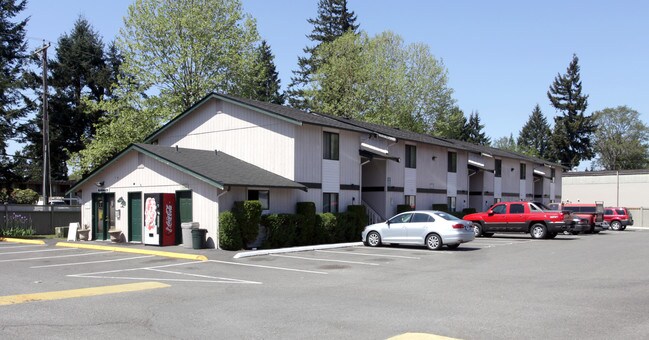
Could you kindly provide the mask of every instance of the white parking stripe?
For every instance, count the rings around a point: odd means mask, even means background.
[[[59,258],[70,257],[83,256],[100,254],[104,254],[107,252],[94,252],[90,253],[86,253],[76,254],[64,255],[52,256],[42,257],[24,258],[14,259],[0,260],[0,262],[16,262],[20,261],[39,260],[48,259]]]
[[[375,254],[368,253],[348,252],[334,251],[320,250],[316,250],[316,252],[331,253],[338,254],[366,256],[387,257],[394,258],[415,259],[422,259],[419,257],[403,256],[399,255],[395,255]]]
[[[290,271],[306,273],[317,274],[329,274],[326,272],[315,271],[281,267],[271,266],[259,265],[243,263],[235,262],[231,262],[215,260],[208,260],[208,262],[213,262],[225,264],[244,266],[255,267],[260,268],[280,270],[286,271]]]
[[[0,245],[0,249],[9,249],[18,248],[35,247],[46,247],[46,245],[22,245],[12,246]]]
[[[219,280],[224,280],[236,283],[246,283],[261,284],[261,282],[252,281],[236,279],[228,278],[216,277],[204,275],[187,273],[171,271],[164,270],[158,269],[145,269],[148,270],[160,272],[171,274],[182,275],[197,277],[212,279]]]
[[[172,279],[153,277],[129,277],[107,276],[93,276],[67,275],[70,277],[89,278],[110,279],[133,280],[156,281],[184,282],[210,283],[222,283],[239,284],[243,283],[254,284],[261,284],[261,282],[247,281],[231,281],[209,280],[202,280],[180,279]]]
[[[377,266],[380,264],[363,262],[350,261],[336,260],[326,259],[314,258],[295,256],[283,255],[275,254],[271,254],[270,256],[287,258],[291,258],[307,260],[314,261],[331,262],[344,263],[355,264],[366,265]]]
[[[372,251],[381,251],[385,250],[390,251],[413,252],[420,252],[422,253],[434,255],[439,254],[446,254],[446,255],[455,253],[456,252],[442,251],[437,251],[429,250],[425,248],[400,248],[389,246],[383,246],[385,247],[367,248],[366,247],[367,250]]]
[[[145,258],[153,257],[156,255],[144,255],[146,256],[141,256],[125,258],[106,260],[91,261],[83,262],[70,263],[58,264],[51,265],[33,266],[29,268],[33,268],[31,269],[39,268],[57,267],[66,266],[70,266],[86,264],[101,263],[114,262],[131,260]]]
[[[19,254],[28,253],[44,252],[57,251],[71,250],[75,250],[75,248],[57,248],[55,249],[36,250],[28,251],[8,252],[0,252],[0,255]]]

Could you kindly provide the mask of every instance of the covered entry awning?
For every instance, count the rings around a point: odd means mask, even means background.
[[[365,150],[360,149],[359,151],[359,155],[370,160],[377,159],[390,160],[394,161],[398,163],[400,162],[400,158],[398,157],[393,157],[386,155]]]
[[[467,165],[468,169],[470,169],[476,171],[476,172],[481,171],[494,173],[495,172],[494,169],[489,169],[485,167],[485,164],[472,160],[468,160],[468,164]]]

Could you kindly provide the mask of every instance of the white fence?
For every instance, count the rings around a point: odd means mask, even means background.
[[[649,228],[649,208],[644,207],[640,207],[638,208],[628,208],[633,217],[634,222],[633,227],[644,227]]]

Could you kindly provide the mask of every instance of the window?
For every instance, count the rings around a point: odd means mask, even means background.
[[[502,198],[495,198],[494,200],[494,204],[499,203],[502,201]]]
[[[450,213],[451,212],[455,212],[456,210],[456,197],[448,197],[447,200],[447,207]]]
[[[451,173],[456,173],[457,171],[457,153],[455,152],[450,152],[449,150],[448,155],[448,172]]]
[[[269,210],[269,191],[267,190],[248,190],[248,200],[256,200],[260,201],[262,209],[263,210]]]
[[[613,210],[611,209],[605,209],[604,214],[605,215],[614,215]]]
[[[326,130],[323,134],[323,159],[334,160],[339,160],[339,135],[336,133],[326,132]]]
[[[433,222],[435,221],[433,217],[427,214],[419,213],[415,213],[412,218],[411,221],[411,223],[423,222]]]
[[[499,177],[498,178],[502,177],[502,160],[498,159],[495,159],[495,177]]]
[[[529,206],[531,212],[543,212],[543,210],[544,209],[547,210],[551,210],[548,208],[543,206],[541,203],[536,203],[534,204],[530,203]],[[540,207],[545,207],[542,209],[543,208]],[[538,204],[539,206],[536,205]]]
[[[506,212],[506,205],[502,204],[500,205],[496,205],[492,210],[494,214],[505,214]]]
[[[405,153],[405,167],[408,168],[416,168],[416,146],[412,145],[406,145]]]
[[[521,204],[511,204],[510,207],[510,213],[513,214],[523,214],[524,212],[524,206]]]
[[[338,193],[323,193],[323,212],[326,213],[328,212],[333,213],[337,213],[338,211]]]
[[[554,184],[555,178],[555,169],[551,169],[551,180]]]
[[[525,180],[526,178],[526,165],[525,163],[521,163],[520,166],[520,178],[521,180]]]
[[[403,213],[394,217],[389,220],[390,223],[409,223],[411,218],[413,214],[411,213]]]
[[[415,209],[416,207],[416,196],[414,195],[406,195],[405,198],[405,204],[409,205],[411,208]]]

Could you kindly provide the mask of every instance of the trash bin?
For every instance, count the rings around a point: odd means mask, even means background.
[[[182,243],[184,248],[193,248],[192,231],[199,228],[199,223],[197,222],[183,222],[182,224],[181,222],[182,234]]]
[[[206,229],[192,229],[191,231],[192,237],[193,249],[203,249],[205,244],[205,239],[207,231]]]

